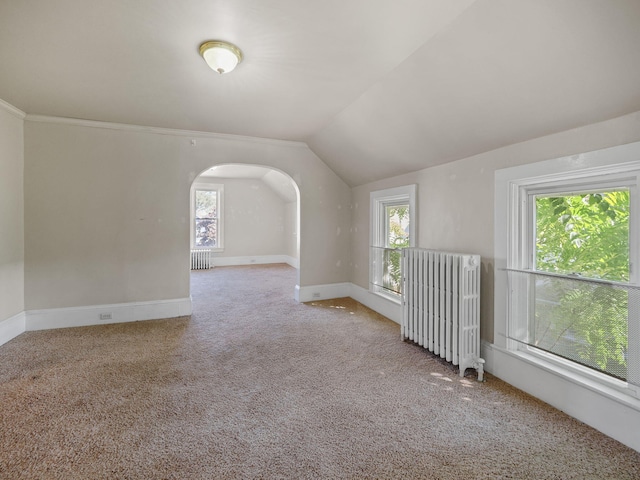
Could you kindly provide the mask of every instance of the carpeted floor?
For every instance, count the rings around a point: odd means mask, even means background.
[[[413,344],[401,342],[397,325],[349,299],[298,304],[292,299],[296,272],[288,266],[221,267],[192,274],[193,317],[114,325],[26,333],[0,347],[0,479],[241,479],[266,478],[583,479],[640,479],[640,454],[486,374],[487,383],[477,383],[472,376],[461,380],[454,369]]]

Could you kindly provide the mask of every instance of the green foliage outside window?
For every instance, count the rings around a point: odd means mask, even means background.
[[[540,270],[566,274],[577,273],[586,277],[622,281],[629,281],[629,191],[618,191],[556,197],[542,197],[536,199],[536,232],[536,268]]]
[[[410,242],[408,233],[409,205],[386,206],[387,232],[387,242],[384,261],[385,271],[383,278],[384,287],[395,292],[401,293],[401,286],[402,282],[401,271],[401,248],[408,247]]]
[[[629,282],[629,190],[616,191],[536,198],[536,270],[584,278]],[[585,282],[563,278],[540,278],[536,283],[535,323],[533,337],[534,345],[619,378],[626,378],[627,331],[629,291],[596,282]]]
[[[195,246],[200,247],[213,247],[217,246],[217,192],[213,190],[196,190],[195,195]]]

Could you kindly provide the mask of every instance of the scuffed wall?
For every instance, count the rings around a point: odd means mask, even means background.
[[[576,154],[640,140],[640,111],[630,115],[517,144],[450,163],[352,188],[351,282],[368,289],[369,203],[369,195],[371,191],[409,184],[417,184],[418,210],[418,247],[478,254],[482,255],[481,334],[484,341],[493,342],[494,264],[494,174],[497,169]]]
[[[34,118],[25,122],[25,250],[26,254],[25,289],[28,310],[184,298],[189,296],[189,193],[192,182],[206,168],[225,163],[263,165],[281,170],[294,179],[300,191],[300,256],[299,285],[329,284],[348,281],[348,235],[350,188],[303,144],[207,134],[195,134],[86,122]]]

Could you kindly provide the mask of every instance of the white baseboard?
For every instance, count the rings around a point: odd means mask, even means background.
[[[372,293],[366,289],[354,284],[350,284],[350,297],[369,308],[399,324],[401,324],[402,318],[402,306],[399,304]]]
[[[640,452],[640,401],[626,396],[624,400],[619,392],[606,393],[587,383],[578,379],[572,379],[553,371],[545,369],[513,353],[491,344],[482,343],[482,355],[486,362],[485,369],[493,375],[543,401],[611,437],[635,450]]]
[[[299,259],[294,257],[288,256],[284,256],[285,260],[285,264],[286,263],[292,267],[298,269],[299,269]]]
[[[309,302],[319,300],[323,300],[346,297],[350,297],[350,283],[345,282],[342,283],[319,285],[301,287],[296,284],[295,291],[295,300],[302,303],[305,302]]]
[[[494,349],[492,344],[482,339],[480,343],[481,356],[485,361],[485,365],[484,370],[488,372],[493,374],[493,371],[491,369],[495,364]]]
[[[177,317],[191,314],[192,307],[190,298],[142,302],[76,307],[26,311],[25,331],[108,324]]]
[[[214,267],[219,266],[232,266],[258,264],[271,264],[284,263],[288,264],[294,268],[299,268],[299,260],[286,255],[259,255],[257,256],[247,256],[225,257],[220,257],[214,256],[212,262]]]
[[[25,325],[25,312],[20,312],[20,313],[6,319],[0,322],[0,346],[6,343],[24,332],[26,328]]]
[[[376,295],[361,287],[348,282],[332,284],[307,286],[301,287],[296,284],[295,291],[295,299],[299,302],[310,302],[316,300],[323,300],[346,297],[350,297],[369,308],[399,324],[401,323],[402,315],[402,309],[401,305]]]

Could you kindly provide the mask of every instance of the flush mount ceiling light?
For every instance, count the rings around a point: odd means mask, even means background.
[[[208,65],[215,71],[221,74],[231,72],[242,60],[243,56],[239,48],[232,44],[222,41],[208,41],[199,46],[200,54]]]

